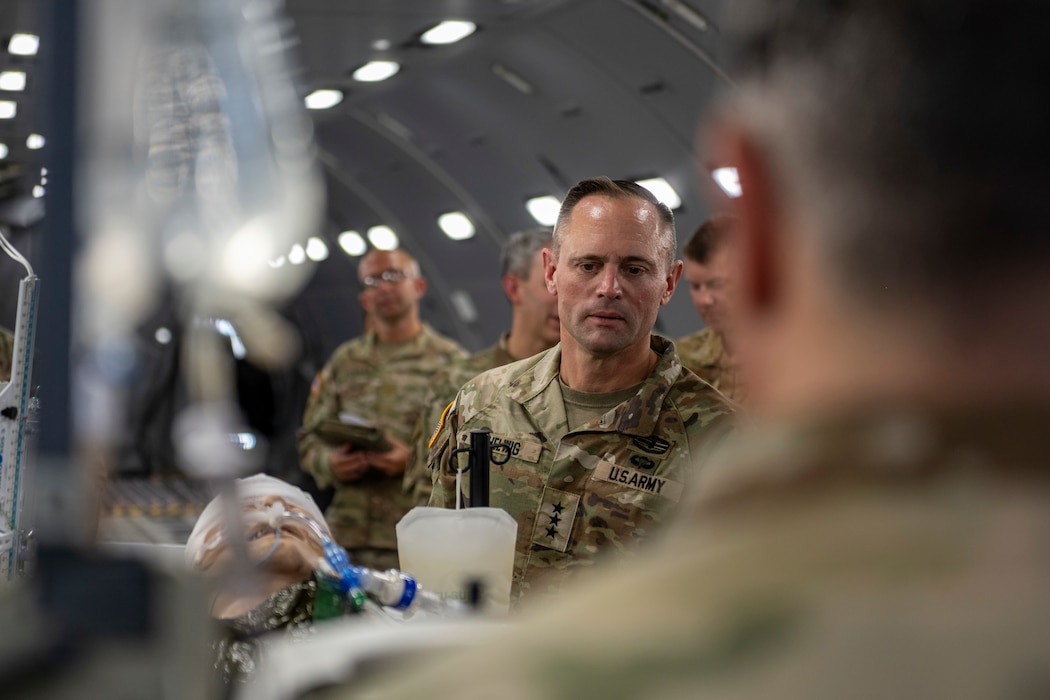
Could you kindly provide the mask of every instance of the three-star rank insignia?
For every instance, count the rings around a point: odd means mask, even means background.
[[[540,505],[533,530],[532,542],[548,548],[563,552],[569,548],[571,532],[580,500],[579,495],[551,489],[547,489],[544,493],[543,501]]]

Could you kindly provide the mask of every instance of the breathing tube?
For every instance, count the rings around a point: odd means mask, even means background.
[[[326,531],[305,514],[287,510],[279,513],[272,509],[268,514],[267,522],[277,533],[283,526],[306,525],[305,529],[322,547],[323,557],[318,560],[318,570],[336,582],[340,590],[347,596],[356,611],[365,607],[369,595],[382,605],[404,611],[425,610],[429,612],[447,612],[460,609],[463,605],[456,601],[446,601],[438,595],[420,588],[415,578],[395,569],[381,571],[352,565],[345,550],[333,541]]]

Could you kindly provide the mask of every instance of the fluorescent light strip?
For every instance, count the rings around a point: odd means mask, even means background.
[[[531,216],[542,226],[552,226],[556,223],[561,204],[560,200],[552,196],[540,196],[528,200],[525,206]]]
[[[422,43],[433,45],[445,45],[457,42],[476,32],[476,24],[470,21],[458,20],[448,20],[442,22],[423,33],[420,39]]]
[[[656,198],[670,209],[675,210],[681,207],[682,201],[678,193],[666,179],[660,177],[637,181],[637,184],[649,190]]]
[[[465,240],[474,236],[475,232],[475,227],[469,218],[461,212],[450,212],[441,215],[438,219],[439,226],[448,238],[455,240]]]

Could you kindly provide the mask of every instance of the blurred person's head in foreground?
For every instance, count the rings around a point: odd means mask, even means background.
[[[737,167],[743,194],[729,203],[743,238],[738,298],[741,302],[739,345],[750,372],[753,409],[777,415],[853,402],[958,401],[1050,395],[1050,236],[1050,196],[1045,129],[1050,110],[1037,89],[1050,63],[1040,46],[1042,28],[1050,23],[1050,5],[1034,1],[857,0],[853,2],[750,0],[732,4],[736,87],[709,126],[711,161]]]

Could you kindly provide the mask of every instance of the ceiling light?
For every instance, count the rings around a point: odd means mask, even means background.
[[[8,156],[9,152],[9,147],[4,143],[0,143],[0,160],[4,159]]]
[[[287,257],[288,261],[289,262],[294,265],[298,265],[302,264],[306,261],[307,256],[303,246],[297,243],[293,245]]]
[[[355,231],[348,230],[340,233],[337,240],[341,248],[350,256],[361,256],[367,251],[367,245],[365,241],[359,233]]]
[[[344,96],[342,91],[333,89],[320,89],[312,92],[304,98],[305,106],[309,109],[316,110],[327,109],[333,107],[341,102]]]
[[[651,178],[653,179],[640,180],[636,183],[648,190],[662,203],[672,210],[678,209],[682,204],[682,200],[674,188],[663,178]]]
[[[451,212],[440,215],[438,219],[439,226],[448,238],[455,240],[465,240],[474,236],[475,228],[471,221],[467,216],[460,212]]]
[[[391,41],[388,39],[383,38],[375,40],[371,43],[371,47],[375,50],[380,51],[385,51],[390,49],[392,45]]]
[[[456,20],[444,21],[424,32],[420,38],[423,44],[442,45],[454,43],[461,40],[474,33],[476,29],[476,24],[470,21]]]
[[[529,199],[526,203],[526,208],[532,217],[542,226],[552,226],[556,223],[561,205],[561,203],[556,197],[550,196],[542,196]]]
[[[0,119],[11,119],[15,117],[17,113],[17,103],[9,100],[0,100]]]
[[[494,74],[506,82],[515,89],[527,95],[531,95],[535,90],[533,85],[520,75],[500,64],[492,64],[491,69]]]
[[[43,148],[46,142],[45,138],[41,134],[32,133],[26,139],[26,147],[32,150],[37,150]]]
[[[737,170],[733,167],[721,167],[712,170],[712,177],[721,189],[730,197],[735,198],[741,196],[742,191]]]
[[[40,185],[35,185],[32,189],[32,196],[35,198],[42,198],[45,193],[45,188]]]
[[[39,37],[32,34],[19,33],[12,36],[9,42],[8,50],[10,54],[16,55],[29,56],[36,55],[39,47]]]
[[[0,74],[0,90],[11,91],[24,91],[26,84],[26,73],[22,71],[2,71]]]
[[[395,232],[387,226],[383,225],[379,225],[369,229],[367,233],[368,238],[374,247],[380,250],[395,250],[398,246],[399,240]]]
[[[172,332],[167,327],[161,326],[156,329],[154,336],[156,340],[159,344],[165,345],[171,342],[173,338]]]
[[[308,239],[305,250],[307,257],[311,260],[318,262],[325,260],[329,257],[329,249],[324,240],[315,236],[313,236]]]
[[[371,61],[357,69],[353,72],[352,77],[359,82],[377,82],[385,80],[398,73],[400,66],[396,61],[384,60]]]

